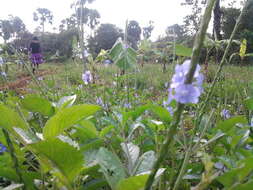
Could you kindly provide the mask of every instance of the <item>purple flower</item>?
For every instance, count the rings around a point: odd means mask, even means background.
[[[92,75],[90,71],[85,71],[82,75],[82,79],[83,81],[86,85],[92,82],[93,78],[92,79]]]
[[[250,126],[253,127],[253,116],[251,120]]]
[[[105,109],[108,109],[108,105],[104,103],[101,97],[100,97],[96,99],[96,103],[101,106]]]
[[[85,49],[83,53],[84,57],[86,57],[86,59],[89,55],[88,51],[86,50]]]
[[[202,86],[204,80],[204,76],[200,72],[201,68],[198,64],[194,75],[194,79],[192,84],[185,84],[186,77],[188,73],[190,68],[191,62],[190,60],[186,60],[182,65],[176,65],[175,69],[175,73],[172,78],[172,80],[169,91],[168,102],[169,103],[174,99],[178,102],[183,104],[190,103],[198,103],[199,99],[200,96],[203,91]]]
[[[127,44],[123,44],[123,48],[126,49],[130,48],[129,47],[129,45]]]
[[[168,105],[171,103],[169,102],[171,101],[164,101],[163,104],[164,106],[170,114],[172,116],[174,113],[173,107]]]
[[[221,116],[225,119],[229,119],[231,116],[230,111],[225,109],[223,109],[221,113]]]
[[[6,72],[2,72],[0,73],[3,77],[7,77],[7,76]]]
[[[4,63],[4,61],[2,57],[0,57],[0,65],[1,67]]]
[[[4,145],[0,143],[0,153],[3,153],[7,151],[7,149]]]
[[[130,109],[131,108],[131,104],[129,103],[124,103],[124,107]]]
[[[201,94],[200,89],[191,84],[182,84],[175,88],[175,92],[174,99],[178,102],[183,104],[190,103],[198,103],[199,97]]]
[[[96,99],[96,103],[99,105],[103,105],[103,101],[101,97],[100,97]]]

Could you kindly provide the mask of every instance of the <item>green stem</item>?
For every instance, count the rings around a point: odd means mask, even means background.
[[[157,160],[155,163],[147,181],[145,186],[145,190],[151,190],[152,185],[156,174],[168,151],[168,148],[170,144],[173,140],[173,138],[177,131],[177,127],[180,121],[181,116],[184,109],[184,104],[179,104],[177,110],[174,114],[175,121],[171,124],[170,128],[167,134],[165,143],[163,144],[159,153],[159,155]]]
[[[198,118],[197,125],[199,124],[203,116],[207,103],[211,97],[216,83],[222,69],[222,68],[226,61],[226,58],[230,49],[234,36],[238,29],[239,25],[240,22],[245,11],[247,6],[249,6],[249,1],[248,1],[245,6],[239,17],[236,24],[229,41],[228,46],[227,46],[224,54],[220,65],[215,76],[215,78],[212,84],[210,91],[209,91],[206,99],[202,105],[203,105],[200,110],[200,115]],[[192,143],[191,143],[190,147],[186,153],[184,160],[175,184],[173,190],[175,190],[177,189],[184,174],[186,166],[187,166],[192,151],[196,149],[197,145],[196,144],[192,150],[192,147]],[[197,128],[196,126],[195,128]],[[192,142],[192,140],[190,141]]]
[[[2,129],[4,135],[7,143],[8,147],[12,160],[14,164],[14,168],[18,177],[19,183],[23,183],[22,173],[21,172],[19,168],[18,160],[15,154],[15,152],[13,144],[7,131],[8,130]],[[24,185],[23,188],[24,189],[26,189]]]
[[[179,186],[182,178],[184,174],[186,166],[187,166],[191,153],[191,148],[189,148],[185,155],[183,163],[180,170],[179,174],[177,178],[174,186],[173,189],[174,190],[178,189]]]
[[[238,30],[239,26],[240,23],[244,14],[245,13],[248,6],[253,3],[253,1],[252,0],[248,0],[245,5],[238,19],[231,35],[227,46],[226,48],[220,64],[218,69],[215,75],[215,77],[212,83],[210,90],[208,91],[206,99],[205,99],[200,108],[199,114],[200,112],[200,114],[196,123],[198,125],[200,122],[204,114],[204,112],[208,104],[207,104],[211,97],[212,97],[215,85],[216,85],[218,77],[220,76],[221,71],[223,67],[226,62],[226,57],[227,57],[232,44],[232,41],[234,37]]]
[[[201,50],[205,36],[211,17],[212,10],[214,6],[214,4],[216,0],[209,0],[208,3],[207,7],[204,14],[203,21],[202,19],[200,30],[196,37],[194,45],[193,50],[190,69],[186,79],[186,84],[191,84],[193,80],[194,75],[197,65],[198,64]],[[177,133],[177,128],[180,122],[181,116],[184,109],[184,104],[178,104],[177,110],[176,111],[173,117],[173,121],[167,134],[166,140],[162,147],[157,160],[154,165],[153,169],[147,181],[145,186],[145,190],[151,190],[152,185],[156,174],[166,155],[168,151],[168,148],[170,144],[173,140],[174,135]]]

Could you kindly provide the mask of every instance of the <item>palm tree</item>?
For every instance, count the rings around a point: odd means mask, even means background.
[[[33,17],[34,21],[39,21],[40,23],[41,28],[42,26],[42,31],[44,35],[45,27],[45,23],[47,22],[51,24],[52,24],[53,19],[53,15],[51,11],[49,9],[45,8],[39,8],[36,10],[37,11],[33,13]]]

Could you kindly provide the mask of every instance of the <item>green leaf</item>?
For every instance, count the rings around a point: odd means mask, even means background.
[[[37,112],[45,116],[52,116],[54,113],[54,108],[51,103],[47,100],[43,98],[34,95],[30,95],[21,100],[21,105],[26,109],[32,112]]]
[[[130,142],[131,143],[121,143],[122,150],[124,151],[126,159],[127,159],[127,165],[129,173],[132,173],[133,170],[139,157],[140,149],[138,146]]]
[[[49,139],[34,144],[28,145],[28,146],[39,159],[44,166],[47,167],[51,168],[55,175],[59,177],[62,182],[64,184],[69,186],[80,172],[82,169],[84,163],[84,159],[82,153],[67,143],[63,142],[60,140],[56,138],[51,138],[53,139]]]
[[[148,178],[148,175],[139,175],[141,176],[136,176],[130,177],[126,179],[121,180],[117,186],[116,190],[143,190],[143,189]]]
[[[126,48],[128,49],[124,50],[123,51],[119,58],[116,62],[116,65],[121,69],[125,70],[129,69],[133,67],[134,64],[135,66],[137,59],[137,55],[135,51],[131,48]]]
[[[139,174],[150,171],[153,167],[153,165],[156,160],[155,154],[154,151],[149,151],[147,152],[146,152],[140,157],[137,165],[136,172],[135,174]]]
[[[230,190],[252,190],[253,184],[253,180],[251,180],[243,184],[238,184],[232,187]]]
[[[47,122],[43,130],[43,134],[45,138],[47,138],[54,137],[58,135],[75,124],[76,124],[82,120],[92,115],[97,112],[100,108],[99,106],[93,105],[77,105],[75,106],[71,106],[73,107],[63,109],[58,112],[51,118]]]
[[[106,186],[108,186],[106,181],[103,179],[94,179],[96,180],[92,180],[92,181],[85,184],[83,188],[83,190],[96,190],[101,189]]]
[[[216,179],[220,182],[227,188],[230,189],[235,183],[241,184],[253,170],[253,157],[252,157],[239,161],[238,166],[237,168],[234,168],[220,176]]]
[[[176,44],[175,51],[176,55],[181,56],[187,57],[191,57],[192,51],[192,49],[184,46],[180,44]]]
[[[128,122],[126,121],[130,118],[132,118],[133,122],[134,121],[140,117],[143,112],[144,112],[150,108],[150,105],[142,105],[144,106],[140,106],[134,109],[136,110],[128,112],[123,113],[123,123]]]
[[[247,108],[248,109],[253,111],[253,98],[249,98],[245,100],[244,103]]]
[[[31,190],[35,190],[36,189],[34,183],[33,183],[35,179],[40,179],[40,174],[35,172],[30,172],[22,171],[21,173],[23,180],[23,182],[27,188],[27,189]],[[17,174],[16,173],[15,169],[10,165],[0,169],[0,176],[12,181],[16,182],[17,183],[19,182],[19,178]]]
[[[217,128],[221,129],[222,131],[226,133],[227,132],[237,124],[247,124],[247,118],[246,120],[245,116],[237,116],[232,118],[231,118],[227,120],[219,122],[217,126]]]
[[[62,108],[71,107],[75,101],[77,97],[78,96],[75,95],[71,96],[67,96],[63,97],[58,101],[57,106],[57,107],[61,109]]]
[[[25,122],[22,119],[18,114],[19,113],[14,112],[13,110],[9,108],[4,105],[0,104],[0,111],[1,115],[0,120],[0,127],[2,127],[6,129],[13,134],[15,134],[13,127],[25,129],[27,129]]]
[[[166,108],[159,106],[153,105],[152,107],[151,105],[151,110],[154,114],[158,116],[160,120],[164,122],[164,124],[167,124],[171,122],[172,120],[172,118],[170,114]]]
[[[110,125],[104,128],[100,131],[100,137],[103,138],[115,128],[113,125]]]
[[[82,120],[76,127],[78,137],[80,137],[84,139],[92,139],[100,137],[98,136],[98,132],[95,126],[91,121],[87,120]],[[82,141],[82,139],[79,140]]]
[[[104,148],[100,148],[100,149],[97,155],[97,160],[105,177],[112,189],[116,189],[115,188],[119,181],[120,181],[126,177],[126,174],[123,166],[119,159],[116,155]]]
[[[122,42],[119,41],[118,40],[110,51],[109,55],[114,62],[116,62],[119,58],[119,57],[123,50],[123,47]]]
[[[136,64],[137,60],[137,54],[135,50],[130,47],[126,48],[123,48],[124,45],[122,41],[117,41],[111,50],[109,54],[109,55],[111,58],[116,64],[120,69],[125,70],[126,70],[132,67]]]
[[[228,172],[227,172],[224,174],[218,177],[217,180],[221,183],[226,187],[231,187],[234,183],[238,181],[238,177],[237,175],[238,171],[237,169],[233,169],[231,170]]]

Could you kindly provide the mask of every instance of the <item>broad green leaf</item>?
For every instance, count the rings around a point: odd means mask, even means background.
[[[115,128],[113,125],[110,125],[104,128],[100,131],[100,137],[103,138]]]
[[[0,111],[1,115],[0,120],[0,127],[2,127],[6,129],[14,134],[15,134],[13,127],[24,129],[27,129],[25,122],[22,119],[19,115],[19,114],[4,105],[0,104]]]
[[[145,106],[140,106],[134,109],[136,110],[128,112],[123,113],[123,123],[124,123],[130,118],[132,118],[133,122],[134,121],[141,116],[141,114],[150,108],[150,105],[143,105]]]
[[[90,142],[84,144],[80,146],[81,151],[86,151],[92,149],[97,149],[101,147],[102,145],[103,147],[104,141],[101,139],[95,139],[91,141],[88,141]]]
[[[71,106],[73,107],[63,109],[58,112],[51,118],[47,122],[43,130],[43,134],[45,138],[47,138],[54,137],[58,135],[75,124],[76,124],[82,120],[96,113],[100,108],[99,106],[93,105],[77,105],[75,106]]]
[[[184,46],[180,44],[176,44],[175,51],[176,55],[181,56],[187,57],[191,57],[192,51],[192,49]]]
[[[85,141],[89,141],[91,140],[99,137],[98,134],[98,132],[96,128],[92,122],[88,120],[83,120],[80,122],[76,125],[75,124],[75,128],[76,132],[73,135],[73,137],[78,137],[78,138],[80,142],[80,143],[84,143]]]
[[[124,50],[123,51],[119,58],[116,62],[116,65],[121,69],[127,70],[128,69],[132,68],[136,63],[137,59],[137,55],[135,51],[131,48],[126,48],[128,49]]]
[[[140,174],[150,171],[153,167],[153,165],[156,160],[155,154],[154,151],[150,151],[146,152],[140,157],[138,162],[137,164],[137,168],[134,170],[136,171],[135,174]]]
[[[37,136],[36,136],[32,133],[28,131],[24,131],[23,129],[14,127],[13,129],[16,133],[22,140],[22,142],[25,142],[27,144],[35,143],[39,140]]]
[[[117,186],[116,190],[143,190],[146,182],[148,178],[148,175],[138,175],[140,176],[136,176],[130,177],[126,179],[121,180]]]
[[[54,108],[51,103],[47,100],[38,96],[32,95],[30,95],[21,100],[21,103],[24,108],[32,112],[37,112],[45,116],[52,116],[54,113]]]
[[[222,131],[226,133],[227,132],[237,124],[247,124],[247,118],[246,120],[245,116],[237,116],[232,118],[231,118],[227,120],[219,122],[217,126],[217,128],[221,129]]]
[[[39,173],[33,172],[22,171],[21,174],[24,181],[23,182],[27,188],[27,189],[31,190],[35,190],[36,189],[33,182],[34,182],[34,179],[40,179],[40,177],[41,177]],[[5,167],[0,169],[0,177],[3,177],[7,179],[17,183],[19,182],[19,178],[15,170],[12,165]]]
[[[71,96],[67,96],[63,97],[58,101],[57,106],[57,107],[61,109],[62,108],[71,107],[75,101],[77,97],[78,96],[75,95]]]
[[[110,51],[109,55],[114,62],[116,62],[119,58],[119,57],[123,50],[123,47],[122,42],[119,41],[118,40]]]
[[[249,98],[245,100],[244,103],[247,108],[247,109],[252,110],[253,110],[253,98]]]
[[[133,169],[136,164],[137,161],[139,157],[140,149],[137,145],[135,145],[132,143],[121,143],[122,150],[123,150],[127,159],[128,165],[128,170],[131,174],[133,170]]]
[[[84,159],[82,153],[72,146],[56,138],[51,138],[53,139],[48,139],[34,144],[28,145],[28,146],[38,158],[41,162],[41,164],[46,166],[47,167],[51,168],[55,175],[59,177],[62,182],[64,184],[69,186],[81,171],[84,163]]]
[[[92,180],[92,181],[85,184],[82,190],[95,190],[102,189],[104,187],[108,186],[106,180],[102,179],[94,179],[96,180]]]
[[[217,180],[221,183],[226,187],[231,187],[234,183],[238,181],[238,177],[237,175],[238,171],[237,169],[233,169],[229,171],[222,175],[217,178]]]
[[[125,70],[126,70],[132,67],[136,64],[137,60],[137,54],[135,50],[130,47],[126,48],[124,48],[124,45],[122,41],[117,41],[111,50],[109,54],[109,55],[111,58],[116,64],[120,69]]]
[[[118,182],[125,178],[126,176],[126,174],[123,166],[117,155],[116,155],[104,148],[100,148],[100,149],[97,155],[97,160],[105,177],[112,189],[115,189]]]
[[[167,109],[164,108],[164,107],[153,105],[154,106],[150,106],[152,107],[150,108],[153,113],[158,116],[161,121],[165,123],[163,124],[167,124],[171,122],[172,118],[170,114]]]
[[[234,168],[220,176],[216,179],[220,182],[227,188],[228,188],[237,183],[239,184],[242,183],[253,170],[253,157],[252,157],[239,161],[238,166],[237,168]]]
[[[249,181],[243,184],[238,184],[232,187],[230,190],[252,190],[253,184],[253,180],[249,180]]]

